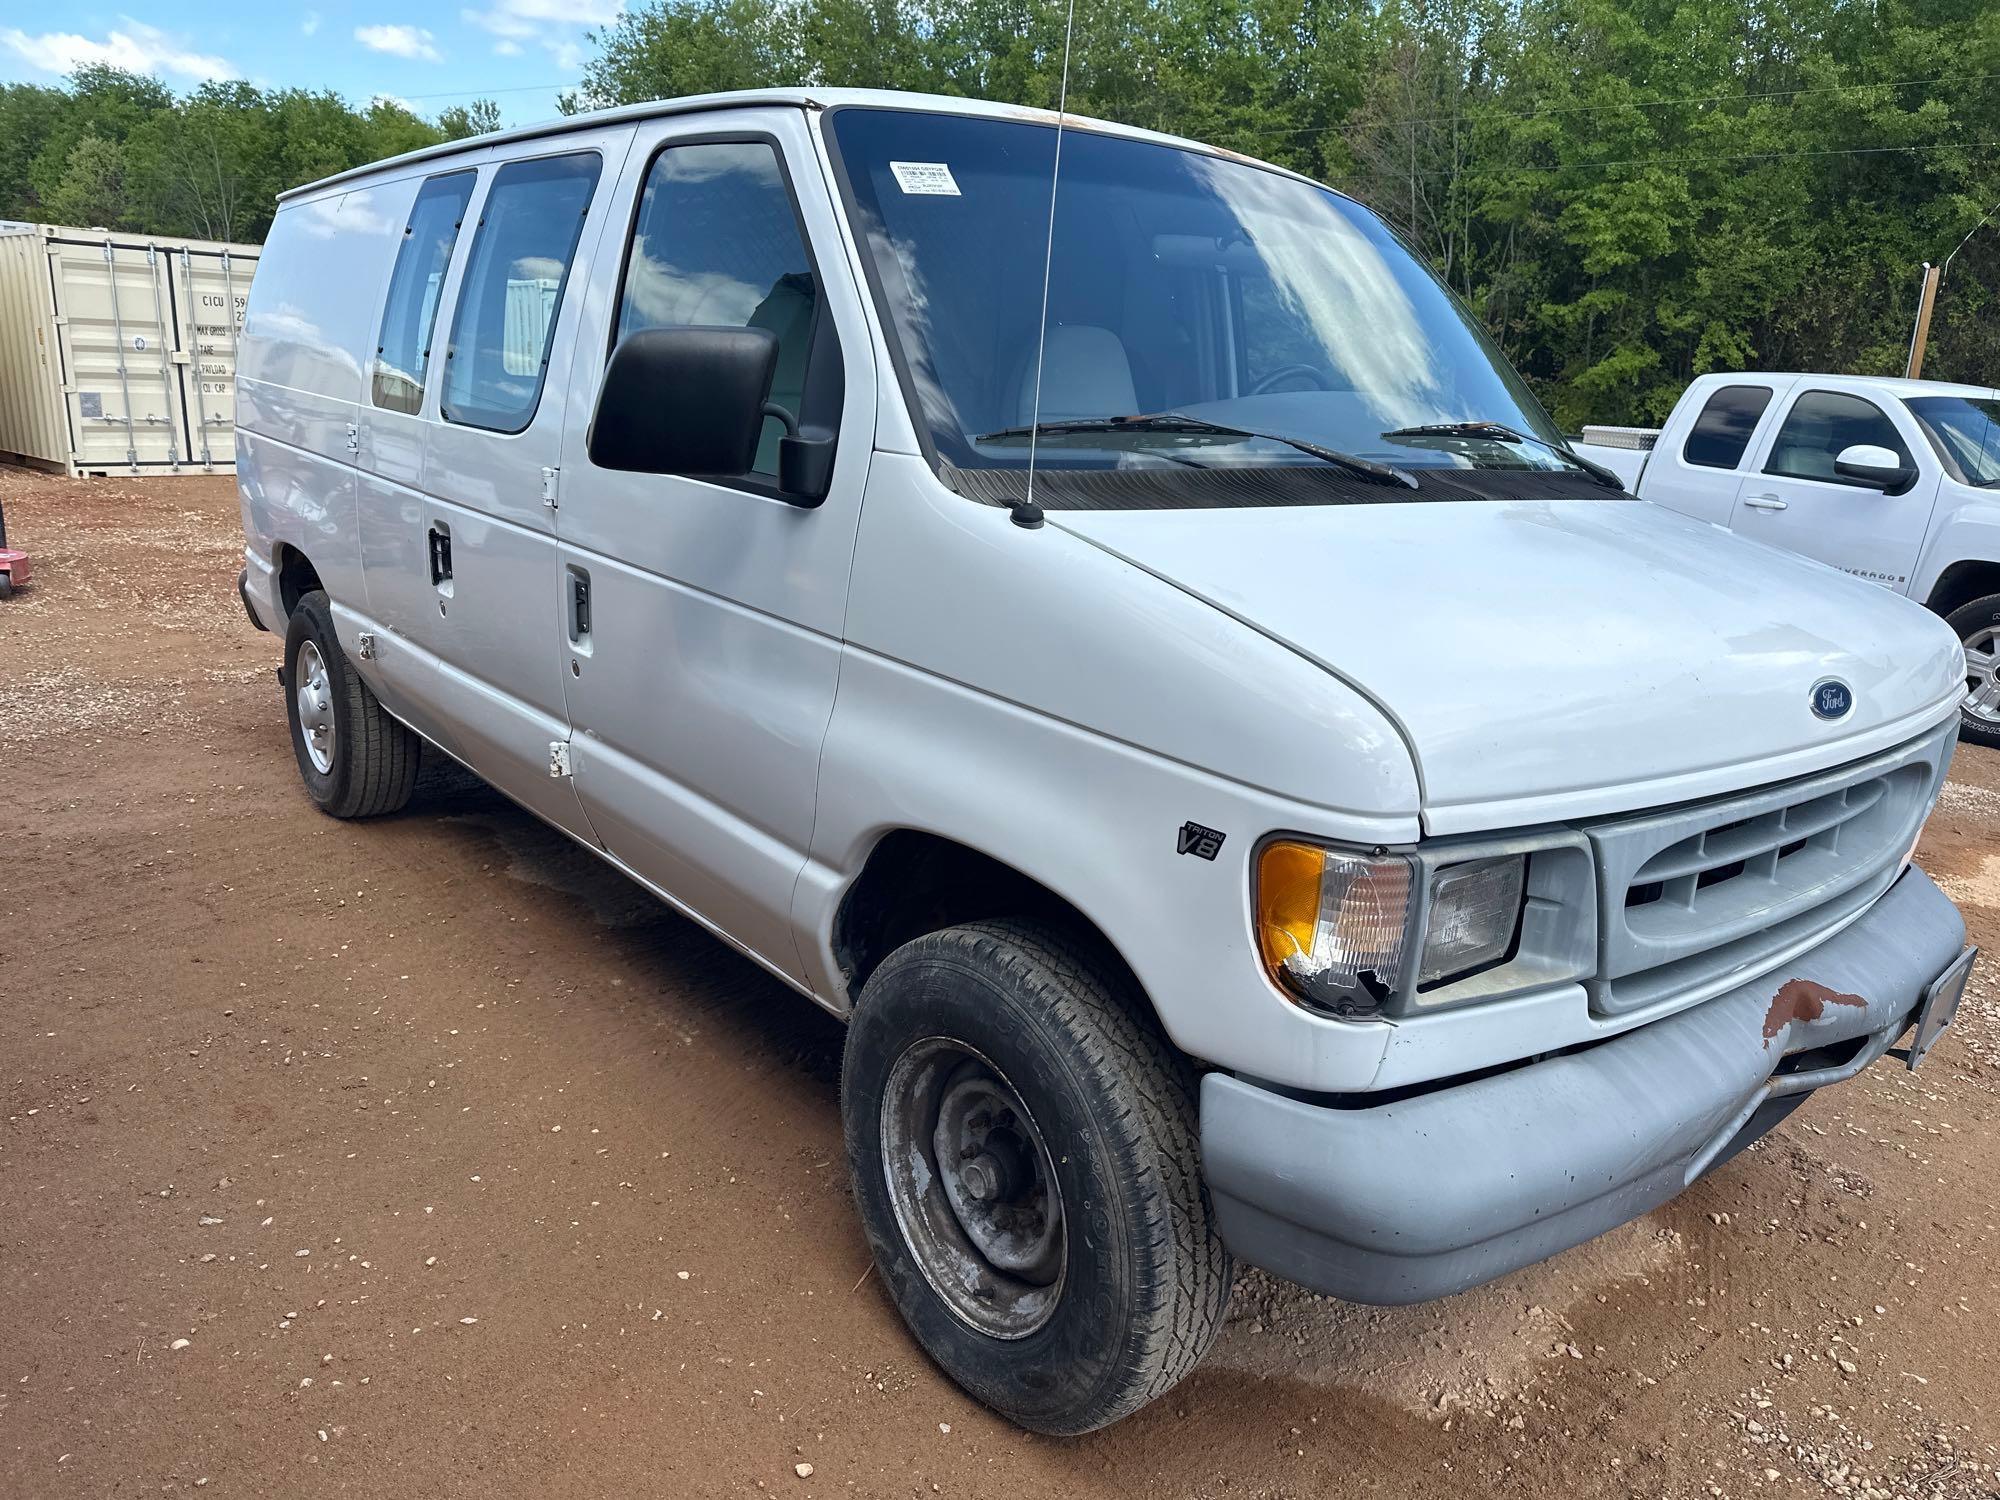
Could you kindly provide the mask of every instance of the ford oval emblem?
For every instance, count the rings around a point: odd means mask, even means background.
[[[1847,684],[1837,679],[1824,679],[1814,685],[1811,692],[1811,707],[1814,714],[1823,720],[1831,721],[1841,719],[1851,712],[1854,705],[1853,693]]]

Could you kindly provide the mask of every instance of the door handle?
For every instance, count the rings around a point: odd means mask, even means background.
[[[1744,504],[1752,508],[1769,511],[1782,511],[1788,508],[1788,503],[1777,495],[1764,494],[1745,497]]]
[[[568,614],[570,640],[574,646],[588,648],[591,631],[591,601],[589,576],[585,571],[572,567],[568,570],[569,584]]]
[[[433,523],[428,532],[429,571],[432,583],[442,589],[452,578],[451,542],[449,529],[441,523]]]

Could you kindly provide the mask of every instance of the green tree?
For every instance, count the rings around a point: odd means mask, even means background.
[[[122,148],[117,142],[87,131],[71,148],[64,172],[42,204],[49,219],[85,227],[121,227],[125,201],[123,189],[124,164]]]

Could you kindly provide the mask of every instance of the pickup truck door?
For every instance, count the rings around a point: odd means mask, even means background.
[[[818,153],[803,110],[776,107],[643,121],[619,182],[615,222],[591,269],[573,370],[557,519],[563,639],[559,664],[572,724],[571,760],[577,792],[604,847],[620,864],[772,969],[804,982],[790,921],[791,898],[812,840],[820,753],[838,681],[849,576],[875,422],[874,371],[865,315]],[[763,327],[780,340],[772,400],[838,440],[830,491],[818,506],[794,505],[775,484],[778,423],[767,418],[757,472],[735,479],[699,479],[596,468],[587,455],[587,430],[610,353],[622,335],[672,325]]]
[[[1755,452],[1753,471],[1741,483],[1730,526],[1738,534],[1811,557],[1899,592],[1907,593],[1937,494],[1941,474],[1930,449],[1900,403],[1802,381]],[[1919,469],[1917,481],[1899,496],[1837,476],[1834,466],[1839,452],[1858,443],[1888,448]]]
[[[1719,526],[1729,526],[1745,469],[1760,432],[1775,425],[1771,408],[1788,383],[1788,377],[1731,376],[1701,380],[1685,393],[1646,459],[1637,489],[1642,498]]]

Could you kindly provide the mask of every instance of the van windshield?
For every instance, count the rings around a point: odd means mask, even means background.
[[[1558,447],[1562,436],[1472,318],[1372,212],[1331,191],[1274,170],[1203,152],[1072,127],[1064,131],[1052,245],[1047,238],[1057,131],[1047,122],[848,106],[827,116],[837,164],[908,393],[942,477],[965,493],[1006,500],[1034,455],[1038,499],[1070,508],[1605,495]],[[1046,340],[1036,378],[1045,260],[1048,267]],[[1394,469],[1396,483],[1376,483],[1373,468]]]

